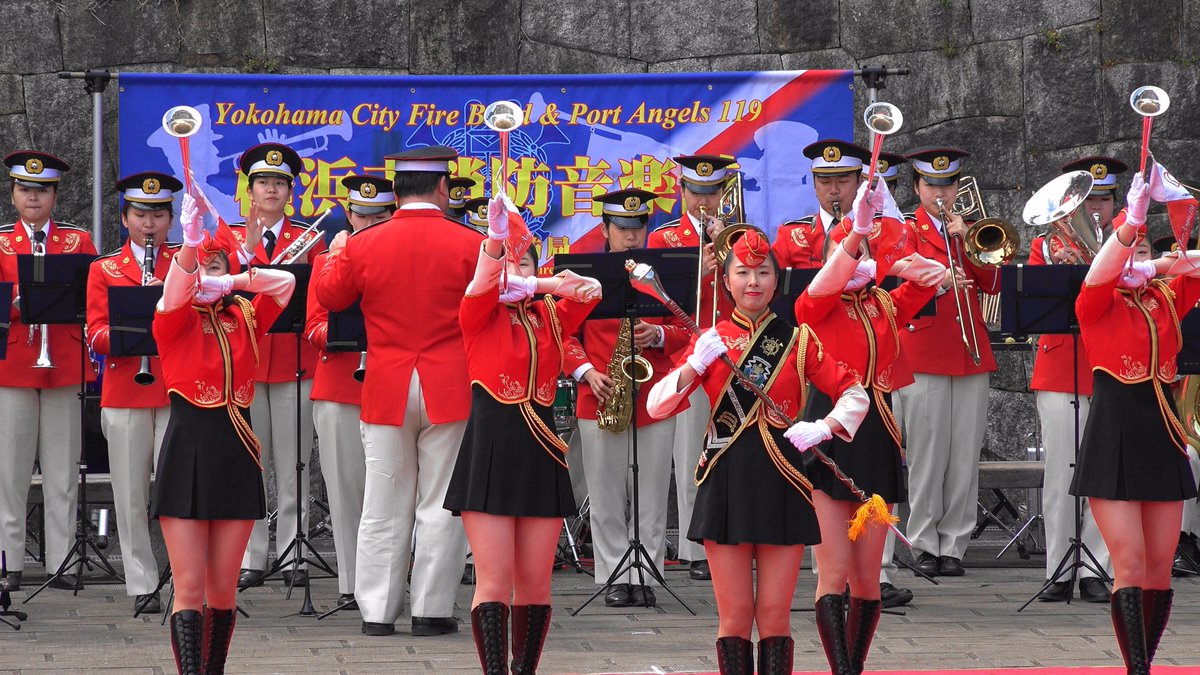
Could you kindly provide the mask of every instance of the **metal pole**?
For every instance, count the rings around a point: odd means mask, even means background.
[[[892,69],[881,66],[868,66],[862,69],[854,71],[854,75],[862,78],[866,84],[868,89],[869,103],[873,103],[877,101],[878,91],[882,89],[886,88],[885,80],[887,76],[897,75],[901,76],[910,74],[910,70],[906,68]]]
[[[102,206],[103,184],[102,164],[103,154],[103,93],[111,79],[119,77],[107,70],[90,69],[86,71],[59,72],[59,78],[64,79],[83,79],[86,92],[92,96],[93,108],[92,121],[93,129],[92,168],[92,238],[97,251],[103,251],[102,234]]]

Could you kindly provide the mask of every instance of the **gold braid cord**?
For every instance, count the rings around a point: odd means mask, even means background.
[[[519,406],[523,417],[531,433],[545,451],[550,455],[552,459],[564,468],[568,468],[565,459],[568,447],[557,434],[546,425],[536,413],[529,400],[519,404]]]
[[[260,459],[261,455],[261,444],[250,425],[242,415],[239,408],[230,400],[226,407],[230,419],[239,438],[248,451],[261,473],[264,469]]]
[[[1162,391],[1158,377],[1158,367],[1160,347],[1156,325],[1150,312],[1142,303],[1140,294],[1131,294],[1135,304],[1142,313],[1147,323],[1150,336],[1151,348],[1150,362],[1151,370],[1149,381],[1154,390],[1161,417],[1176,448],[1186,456],[1187,435],[1185,429],[1172,410]],[[1181,326],[1173,302],[1175,296],[1165,281],[1155,280],[1151,283],[1163,293],[1172,318],[1179,344],[1182,344]]]
[[[789,461],[784,456],[770,432],[770,428],[766,421],[766,415],[759,413],[758,428],[768,455],[779,472],[809,504],[813,505],[811,496],[812,484],[804,474],[800,471]]]

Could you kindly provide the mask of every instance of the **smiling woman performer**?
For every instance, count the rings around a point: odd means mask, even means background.
[[[733,316],[696,337],[684,354],[682,363],[651,389],[648,412],[657,419],[670,415],[698,385],[705,387],[712,405],[707,446],[694,472],[699,488],[687,538],[704,544],[710,565],[719,615],[717,655],[721,673],[752,673],[751,630],[757,623],[759,635],[758,673],[790,673],[794,641],[790,636],[790,609],[804,546],[821,542],[811,494],[812,485],[800,469],[802,452],[835,434],[850,441],[868,409],[868,397],[853,375],[829,357],[810,327],[792,325],[773,314],[768,306],[778,287],[779,269],[765,239],[753,229],[737,240],[725,262],[724,282],[736,305]],[[718,359],[726,353],[789,415],[795,416],[805,404],[808,380],[837,400],[825,419],[791,425],[770,415],[749,389],[734,380],[729,367]]]

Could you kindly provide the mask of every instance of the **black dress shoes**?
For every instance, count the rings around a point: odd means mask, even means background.
[[[656,596],[653,590],[649,586],[639,585],[630,585],[630,606],[641,607],[652,607],[656,606]]]
[[[941,556],[938,560],[938,574],[942,576],[964,576],[965,571],[961,563],[960,559],[949,556]]]
[[[161,600],[158,593],[151,593],[147,594],[140,594],[135,596],[134,607],[136,611],[148,614],[157,614],[162,612]]]
[[[369,636],[387,636],[392,635],[395,631],[394,624],[369,622],[364,621],[362,624],[362,633]]]
[[[690,562],[689,571],[689,577],[693,580],[703,581],[712,579],[708,561],[706,560],[699,560]]]
[[[349,593],[339,595],[336,602],[336,606],[345,609],[357,610],[358,608],[354,594]]]
[[[242,568],[240,572],[238,580],[238,590],[244,590],[261,583],[264,572],[261,570]]]
[[[1084,577],[1079,579],[1079,598],[1087,602],[1094,603],[1103,603],[1109,601],[1109,592],[1103,581],[1096,577]]]
[[[282,579],[285,586],[301,588],[308,585],[308,573],[303,568],[295,571],[289,570],[282,571]]]
[[[914,597],[912,591],[908,589],[901,589],[888,582],[882,582],[880,585],[880,597],[883,608],[892,608],[902,606],[908,604]]]
[[[455,633],[459,631],[458,621],[453,617],[412,617],[412,635],[417,636],[434,636]]]
[[[52,579],[49,584],[49,587],[64,590],[75,590],[79,579],[77,575],[69,574],[64,574]],[[82,588],[81,583],[78,587]]]
[[[1046,602],[1064,602],[1069,598],[1072,592],[1072,585],[1070,581],[1061,581],[1052,583],[1039,593],[1038,600]]]
[[[605,605],[609,607],[620,608],[632,606],[631,589],[631,584],[614,584],[609,592],[605,597]]]
[[[927,552],[922,552],[918,557],[915,563],[916,569],[927,576],[934,577],[938,576],[939,572],[939,562],[937,557],[932,554]]]

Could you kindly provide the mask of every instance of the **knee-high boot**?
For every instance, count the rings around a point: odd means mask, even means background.
[[[172,646],[179,675],[200,675],[201,671],[202,619],[201,613],[195,610],[182,610],[171,615],[171,636]]]
[[[1114,591],[1110,597],[1111,617],[1117,642],[1130,675],[1148,675],[1149,670],[1145,640],[1142,589],[1138,587],[1126,587]]]
[[[754,671],[753,646],[749,640],[735,636],[719,638],[716,643],[717,658],[720,675],[752,675]]]
[[[1151,664],[1167,624],[1171,610],[1173,598],[1173,589],[1144,589],[1142,593],[1144,622],[1143,626],[1146,642],[1146,659],[1147,665]]]
[[[866,600],[859,598],[851,597],[846,618],[846,631],[848,646],[848,653],[853,671],[856,675],[862,673],[865,668],[865,662],[881,613],[882,605],[880,600]]]
[[[229,646],[234,629],[236,617],[236,609],[215,609],[205,606],[204,611],[203,647],[202,658],[202,672],[206,675],[223,675]]]
[[[854,675],[848,653],[845,610],[845,602],[842,594],[829,594],[821,597],[816,601],[815,612],[817,628],[831,671],[835,675]]]
[[[484,675],[507,675],[508,666],[507,659],[509,606],[500,602],[487,602],[479,605],[472,610],[471,615],[472,632]]]
[[[790,675],[792,671],[794,644],[792,637],[780,636],[759,639],[758,648],[758,668],[757,672],[761,675]]]
[[[549,630],[552,608],[548,605],[513,605],[511,609],[512,627],[512,656],[511,675],[535,675],[545,640]]]

